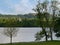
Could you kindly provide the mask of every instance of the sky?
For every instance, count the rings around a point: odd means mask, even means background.
[[[5,14],[18,14],[31,13],[35,11],[31,10],[34,8],[36,4],[36,0],[0,0],[0,13]]]
[[[35,8],[35,7],[37,3],[37,1],[35,0],[0,0],[0,13],[3,14],[19,14],[32,13],[33,11],[33,13],[35,12],[31,9]],[[44,0],[40,0],[42,1]],[[57,0],[59,1],[60,1],[60,0]],[[60,7],[60,6],[59,5],[59,7]]]
[[[22,14],[29,13],[33,13],[35,12],[31,9],[35,8],[36,4],[37,4],[37,0],[0,0],[0,13],[3,14]],[[42,1],[44,0],[40,0]]]

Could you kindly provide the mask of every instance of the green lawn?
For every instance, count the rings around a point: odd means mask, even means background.
[[[27,42],[22,43],[24,42],[20,43],[13,43],[12,45],[60,45],[60,41],[49,41],[47,42],[31,42],[25,43]],[[12,44],[0,44],[1,45],[10,45]]]

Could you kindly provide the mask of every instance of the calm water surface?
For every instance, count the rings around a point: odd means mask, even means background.
[[[40,31],[41,31],[41,28],[36,28],[38,27],[34,28],[17,28],[18,31],[17,36],[13,37],[13,42],[28,42],[36,40],[35,39],[35,34]],[[0,28],[0,43],[9,43],[10,42],[10,38],[3,34],[3,30],[6,28]],[[60,40],[60,38],[55,37],[54,33],[53,36],[54,40]],[[45,38],[41,39],[44,40],[44,39]]]
[[[36,33],[40,31],[42,29],[40,28],[17,28],[18,30],[17,36],[13,37],[13,42],[28,42],[36,40],[35,39],[35,37],[34,37]],[[9,43],[10,41],[9,40],[10,38],[4,35],[3,32],[4,28],[0,28],[0,43]]]

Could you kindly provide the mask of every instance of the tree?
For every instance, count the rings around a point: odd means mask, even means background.
[[[45,19],[45,22],[42,23],[45,23],[44,25],[46,25],[46,24],[48,25],[48,21],[49,21],[48,15],[49,15],[47,7],[48,8],[48,0],[46,0],[42,3],[42,7],[43,7],[43,14]],[[45,33],[45,36],[46,36],[46,42],[48,40],[48,35],[46,29],[47,26],[44,26],[43,29]],[[44,21],[44,20],[43,20]],[[46,23],[45,22],[46,22]],[[44,29],[45,28],[45,29]]]
[[[50,26],[51,38],[51,40],[53,40],[52,33],[53,29],[54,31],[54,26],[56,21],[55,14],[56,16],[56,11],[58,8],[57,7],[57,3],[59,3],[55,0],[51,0],[51,7],[53,14],[52,13],[52,18]],[[52,24],[53,24],[53,25],[52,26]]]
[[[10,36],[10,42],[12,45],[12,37],[16,36],[18,30],[16,28],[12,27],[7,27],[9,28],[5,28],[4,31],[4,35],[8,36],[9,38]]]
[[[36,9],[33,10],[37,13],[38,23],[44,32],[44,33],[46,37],[46,42],[48,39],[47,37],[46,26],[44,22],[46,21],[48,23],[47,13],[48,15],[47,11],[47,7],[48,1],[46,0],[42,3],[39,1],[41,0],[39,0],[37,6],[36,4]]]
[[[36,38],[35,41],[40,41],[44,36],[45,38],[45,31],[42,30],[42,31],[36,33],[35,38]],[[50,31],[47,31],[47,38],[50,38],[51,36]]]
[[[49,37],[51,38],[51,40],[53,40],[53,34],[52,34],[54,30],[54,27],[56,22],[56,16],[58,13],[57,13],[58,8],[57,8],[58,1],[57,0],[51,0],[51,2],[50,3],[48,3],[49,2],[48,0],[45,0],[44,2],[41,3],[41,1],[39,0],[37,6],[36,6],[36,9],[33,10],[37,13],[38,23],[42,29],[43,31],[42,32],[44,32],[46,38],[46,42],[48,40],[48,36],[47,36],[48,34],[47,33],[49,33],[46,31],[46,29],[48,27],[50,29],[50,36]],[[48,10],[48,8],[50,8],[51,7],[51,10]],[[52,11],[52,12],[49,12],[49,11]],[[50,17],[50,16],[52,16]],[[46,25],[46,24],[48,24]],[[47,26],[47,25],[49,25]],[[49,6],[48,6],[49,5]],[[51,13],[51,14],[50,14]],[[53,24],[53,25],[52,24]],[[45,32],[44,31],[45,31]],[[50,36],[51,36],[51,37]]]
[[[58,37],[60,37],[60,19],[59,17],[56,21],[56,23],[54,27],[54,32],[57,34],[54,34]]]
[[[40,41],[45,35],[44,36],[44,31],[39,31],[41,32],[37,32],[35,36],[36,40],[35,38],[35,41]]]

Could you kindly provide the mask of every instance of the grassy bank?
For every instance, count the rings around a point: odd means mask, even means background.
[[[16,43],[11,44],[13,45],[60,45],[60,41],[49,41],[47,42],[26,42]],[[0,44],[1,45],[12,45],[10,44]]]

